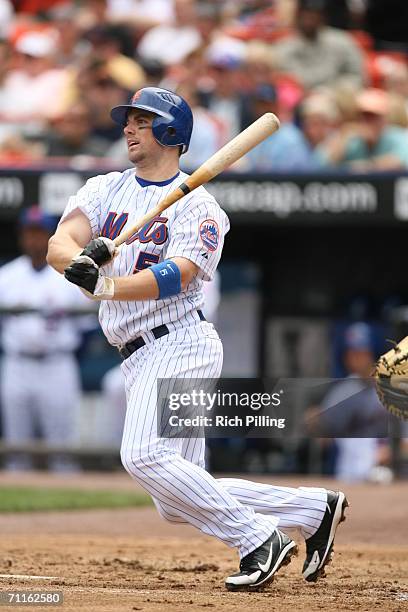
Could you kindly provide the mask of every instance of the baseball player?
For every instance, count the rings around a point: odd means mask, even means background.
[[[73,354],[81,340],[81,327],[79,319],[65,317],[64,310],[78,308],[78,300],[82,301],[82,306],[90,305],[78,289],[66,283],[46,262],[48,241],[56,226],[56,219],[46,214],[37,206],[32,206],[23,212],[19,227],[19,239],[23,254],[0,268],[0,306],[6,310],[21,309],[35,309],[39,312],[16,314],[6,314],[2,317],[1,338],[4,355],[1,372],[1,398],[3,431],[4,439],[11,444],[21,445],[29,442],[39,435],[46,440],[48,446],[67,446],[76,442],[78,413],[81,392],[78,366]],[[49,468],[54,471],[70,471],[78,468],[75,461],[64,454],[52,454],[49,459]],[[27,455],[10,455],[7,464],[8,469],[28,469],[33,465]]]
[[[296,549],[295,543],[281,529],[298,527],[306,540],[306,559],[302,573],[309,582],[318,579],[330,558],[335,534],[347,503],[344,493],[309,487],[276,487],[233,478],[215,479],[204,468],[205,439],[160,438],[157,433],[156,412],[156,379],[181,378],[205,379],[220,377],[223,356],[221,342],[213,325],[204,320],[202,290],[203,282],[213,278],[229,226],[228,218],[211,195],[201,186],[145,226],[128,240],[126,245],[116,253],[113,240],[126,225],[131,225],[188,176],[179,171],[179,156],[188,149],[193,123],[191,109],[181,97],[167,90],[148,86],[136,92],[128,105],[116,106],[110,114],[122,126],[133,168],[92,178],[69,200],[58,229],[50,241],[48,261],[71,282],[78,285],[100,301],[100,322],[107,339],[118,348],[124,360],[122,366],[126,383],[127,409],[120,457],[126,470],[151,495],[160,514],[171,522],[187,522],[238,550],[241,558],[239,571],[225,579],[228,590],[255,589],[271,580],[278,569],[289,562]]]

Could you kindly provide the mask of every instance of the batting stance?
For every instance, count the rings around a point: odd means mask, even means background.
[[[215,479],[204,469],[204,439],[166,439],[158,437],[156,418],[156,380],[162,378],[218,378],[221,372],[223,353],[221,342],[212,324],[204,321],[202,285],[213,277],[221,255],[225,235],[229,228],[228,218],[211,195],[202,186],[183,198],[127,240],[127,245],[116,253],[113,239],[127,226],[131,226],[188,176],[179,170],[179,156],[187,151],[193,126],[192,110],[181,97],[164,89],[148,87],[136,92],[129,105],[115,107],[111,113],[113,119],[123,126],[130,160],[135,168],[91,178],[69,201],[59,226],[49,245],[48,261],[71,282],[82,287],[100,301],[100,322],[107,339],[118,348],[124,360],[122,366],[126,383],[127,408],[121,452],[124,467],[151,495],[160,514],[170,522],[187,522],[239,550],[241,560],[238,572],[226,578],[227,589],[254,589],[271,580],[278,569],[289,562],[296,549],[295,542],[279,529],[299,528],[306,541],[306,558],[303,569],[304,579],[315,582],[330,559],[336,530],[347,503],[344,494],[308,487],[293,488],[272,486],[238,479]]]

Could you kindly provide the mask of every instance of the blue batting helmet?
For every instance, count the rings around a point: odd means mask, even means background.
[[[145,110],[155,114],[152,124],[152,130],[154,138],[162,145],[167,146],[182,146],[182,154],[188,150],[193,124],[193,117],[191,109],[186,101],[180,96],[168,90],[156,87],[147,87],[139,90],[134,94],[128,105],[122,105],[114,107],[111,111],[111,116],[113,120],[121,125],[125,126],[127,121],[127,117],[129,110],[133,108]]]

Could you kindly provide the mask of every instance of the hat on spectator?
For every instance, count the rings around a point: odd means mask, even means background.
[[[351,325],[345,330],[344,343],[344,349],[359,350],[366,350],[373,351],[373,340],[371,331],[370,326],[366,323],[362,322],[358,322]]]
[[[361,92],[357,97],[357,106],[360,111],[380,115],[386,115],[389,111],[390,102],[388,93],[380,89],[370,88]]]
[[[276,87],[270,84],[261,84],[256,87],[253,95],[256,100],[274,103],[276,103],[278,96]]]
[[[34,205],[30,207],[23,210],[19,218],[20,226],[25,227],[36,227],[44,229],[51,233],[56,229],[57,221],[55,217],[45,212],[38,205]]]
[[[21,53],[32,57],[39,58],[45,57],[50,55],[56,51],[56,40],[53,34],[49,32],[48,33],[35,31],[27,32],[21,35],[16,42],[15,47],[16,50]]]
[[[211,66],[228,69],[235,69],[245,61],[246,45],[241,41],[228,37],[223,37],[216,40],[210,44],[206,52],[206,59]]]
[[[301,117],[315,116],[324,117],[331,121],[336,121],[339,117],[339,111],[334,100],[327,96],[322,94],[313,94],[302,102],[300,110]]]

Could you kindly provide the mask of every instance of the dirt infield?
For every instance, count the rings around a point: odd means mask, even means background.
[[[1,532],[0,543],[0,574],[55,577],[50,579],[0,578],[0,590],[59,590],[64,592],[64,610],[99,611],[108,612],[142,610],[148,612],[171,611],[221,610],[231,612],[240,611],[249,606],[258,612],[305,610],[310,611],[327,610],[408,611],[408,536],[407,531],[408,483],[396,483],[388,486],[362,485],[345,487],[351,506],[346,523],[339,530],[334,561],[327,571],[327,578],[314,585],[305,583],[299,576],[305,548],[299,539],[300,549],[299,557],[278,574],[273,584],[261,593],[229,593],[224,590],[222,578],[237,566],[236,554],[215,540],[201,535],[190,527],[167,524],[158,517],[153,508],[4,515],[0,517]],[[124,475],[94,475],[65,479],[66,486],[99,487],[109,489],[126,489],[134,484]],[[46,476],[27,476],[19,478],[0,474],[0,483],[40,484],[61,486],[61,479]],[[304,480],[278,478],[275,483],[306,484]],[[324,486],[334,486],[329,481],[319,481]]]

